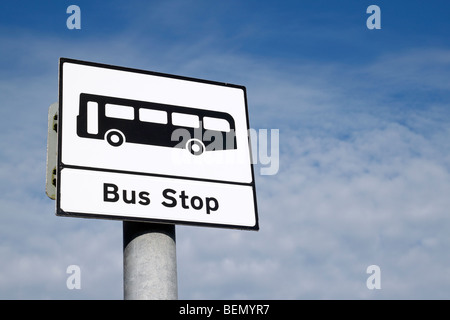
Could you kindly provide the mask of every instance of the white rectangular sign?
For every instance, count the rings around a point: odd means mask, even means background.
[[[57,214],[63,216],[72,216],[214,226],[258,230],[256,195],[248,134],[249,125],[245,86],[241,86],[69,59],[60,58],[59,95]]]

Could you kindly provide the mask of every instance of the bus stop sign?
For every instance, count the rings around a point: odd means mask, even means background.
[[[242,86],[83,61],[60,58],[59,69],[58,145],[56,201],[56,215],[64,216],[142,221],[162,223],[198,225],[255,230],[259,230],[253,166],[251,160],[246,89]]]

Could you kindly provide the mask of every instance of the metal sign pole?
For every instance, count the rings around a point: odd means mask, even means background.
[[[176,255],[175,225],[169,224],[160,224],[123,221],[123,272],[124,300],[174,300],[178,299]]]

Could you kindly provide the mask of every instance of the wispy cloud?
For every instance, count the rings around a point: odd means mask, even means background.
[[[280,129],[280,169],[275,176],[257,176],[258,205],[261,229],[258,233],[195,227],[177,227],[177,248],[180,298],[292,299],[315,298],[448,298],[450,287],[448,274],[449,226],[450,157],[448,97],[448,50],[441,48],[418,48],[381,55],[365,64],[333,61],[321,62],[311,57],[280,61],[269,56],[248,54],[237,47],[222,51],[213,35],[195,38],[192,29],[188,42],[181,39],[158,44],[154,34],[139,43],[145,23],[138,19],[128,29],[102,41],[92,38],[83,42],[40,34],[37,38],[25,32],[15,37],[4,37],[1,41],[17,51],[17,56],[6,53],[0,77],[0,147],[0,189],[0,298],[122,298],[121,222],[60,218],[54,216],[54,203],[44,194],[47,107],[57,99],[57,58],[63,56],[247,85],[251,126],[256,128]],[[70,291],[65,287],[67,265],[80,264],[82,275],[82,290]],[[382,290],[371,291],[366,288],[366,267],[375,263],[381,267]],[[151,13],[155,15],[173,10],[171,3]],[[168,21],[175,39],[181,25]]]
[[[182,229],[182,235],[189,234],[190,242],[202,243],[221,248],[216,258],[205,258],[209,263],[202,267],[198,275],[220,270],[225,274],[224,265],[228,265],[231,270],[242,268],[241,274],[246,280],[236,277],[235,285],[226,286],[229,297],[262,297],[272,288],[277,288],[269,297],[290,299],[307,298],[445,298],[450,286],[448,279],[437,274],[445,274],[449,262],[445,255],[439,255],[440,250],[447,250],[450,244],[445,231],[448,227],[447,209],[450,204],[446,196],[450,188],[448,143],[442,143],[448,136],[448,113],[444,105],[432,103],[429,107],[427,94],[416,95],[415,108],[400,99],[391,102],[392,111],[386,103],[382,88],[374,94],[370,91],[379,87],[372,85],[345,98],[358,83],[349,74],[362,72],[353,68],[351,73],[336,66],[327,81],[319,75],[310,74],[299,84],[287,74],[283,77],[262,77],[261,86],[254,82],[258,100],[253,106],[258,110],[257,120],[267,112],[273,120],[270,124],[280,123],[280,145],[281,149],[280,170],[276,176],[257,177],[261,230],[258,235],[250,234],[241,235],[225,234],[218,237],[216,231],[196,232]],[[383,277],[383,290],[374,293],[365,287],[366,267],[372,264],[380,265]],[[204,294],[197,293],[196,297],[219,297],[225,294],[212,284],[201,289]],[[387,91],[391,93],[408,89],[409,85],[397,80]],[[428,91],[440,92],[439,82],[430,78]],[[266,266],[263,272],[248,273],[253,263]],[[380,65],[377,73],[369,73],[368,78],[379,79]],[[220,286],[220,272],[212,282]],[[372,97],[367,104],[362,104],[364,96]],[[424,61],[428,61],[427,52],[421,52]],[[207,256],[208,248],[197,248]],[[189,251],[188,255],[200,258],[198,254]],[[272,82],[270,91],[264,80]],[[434,60],[436,69],[442,62]],[[297,99],[302,93],[307,99]],[[230,249],[237,241],[236,250]],[[334,86],[337,77],[341,81]],[[302,88],[303,82],[309,90]]]

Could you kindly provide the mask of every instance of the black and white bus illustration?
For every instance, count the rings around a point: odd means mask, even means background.
[[[233,118],[230,114],[223,112],[149,102],[91,94],[80,93],[79,115],[77,117],[77,133],[78,137],[106,140],[111,146],[118,147],[125,143],[133,143],[165,147],[172,147],[186,149],[195,156],[207,151],[236,149],[235,123]]]

